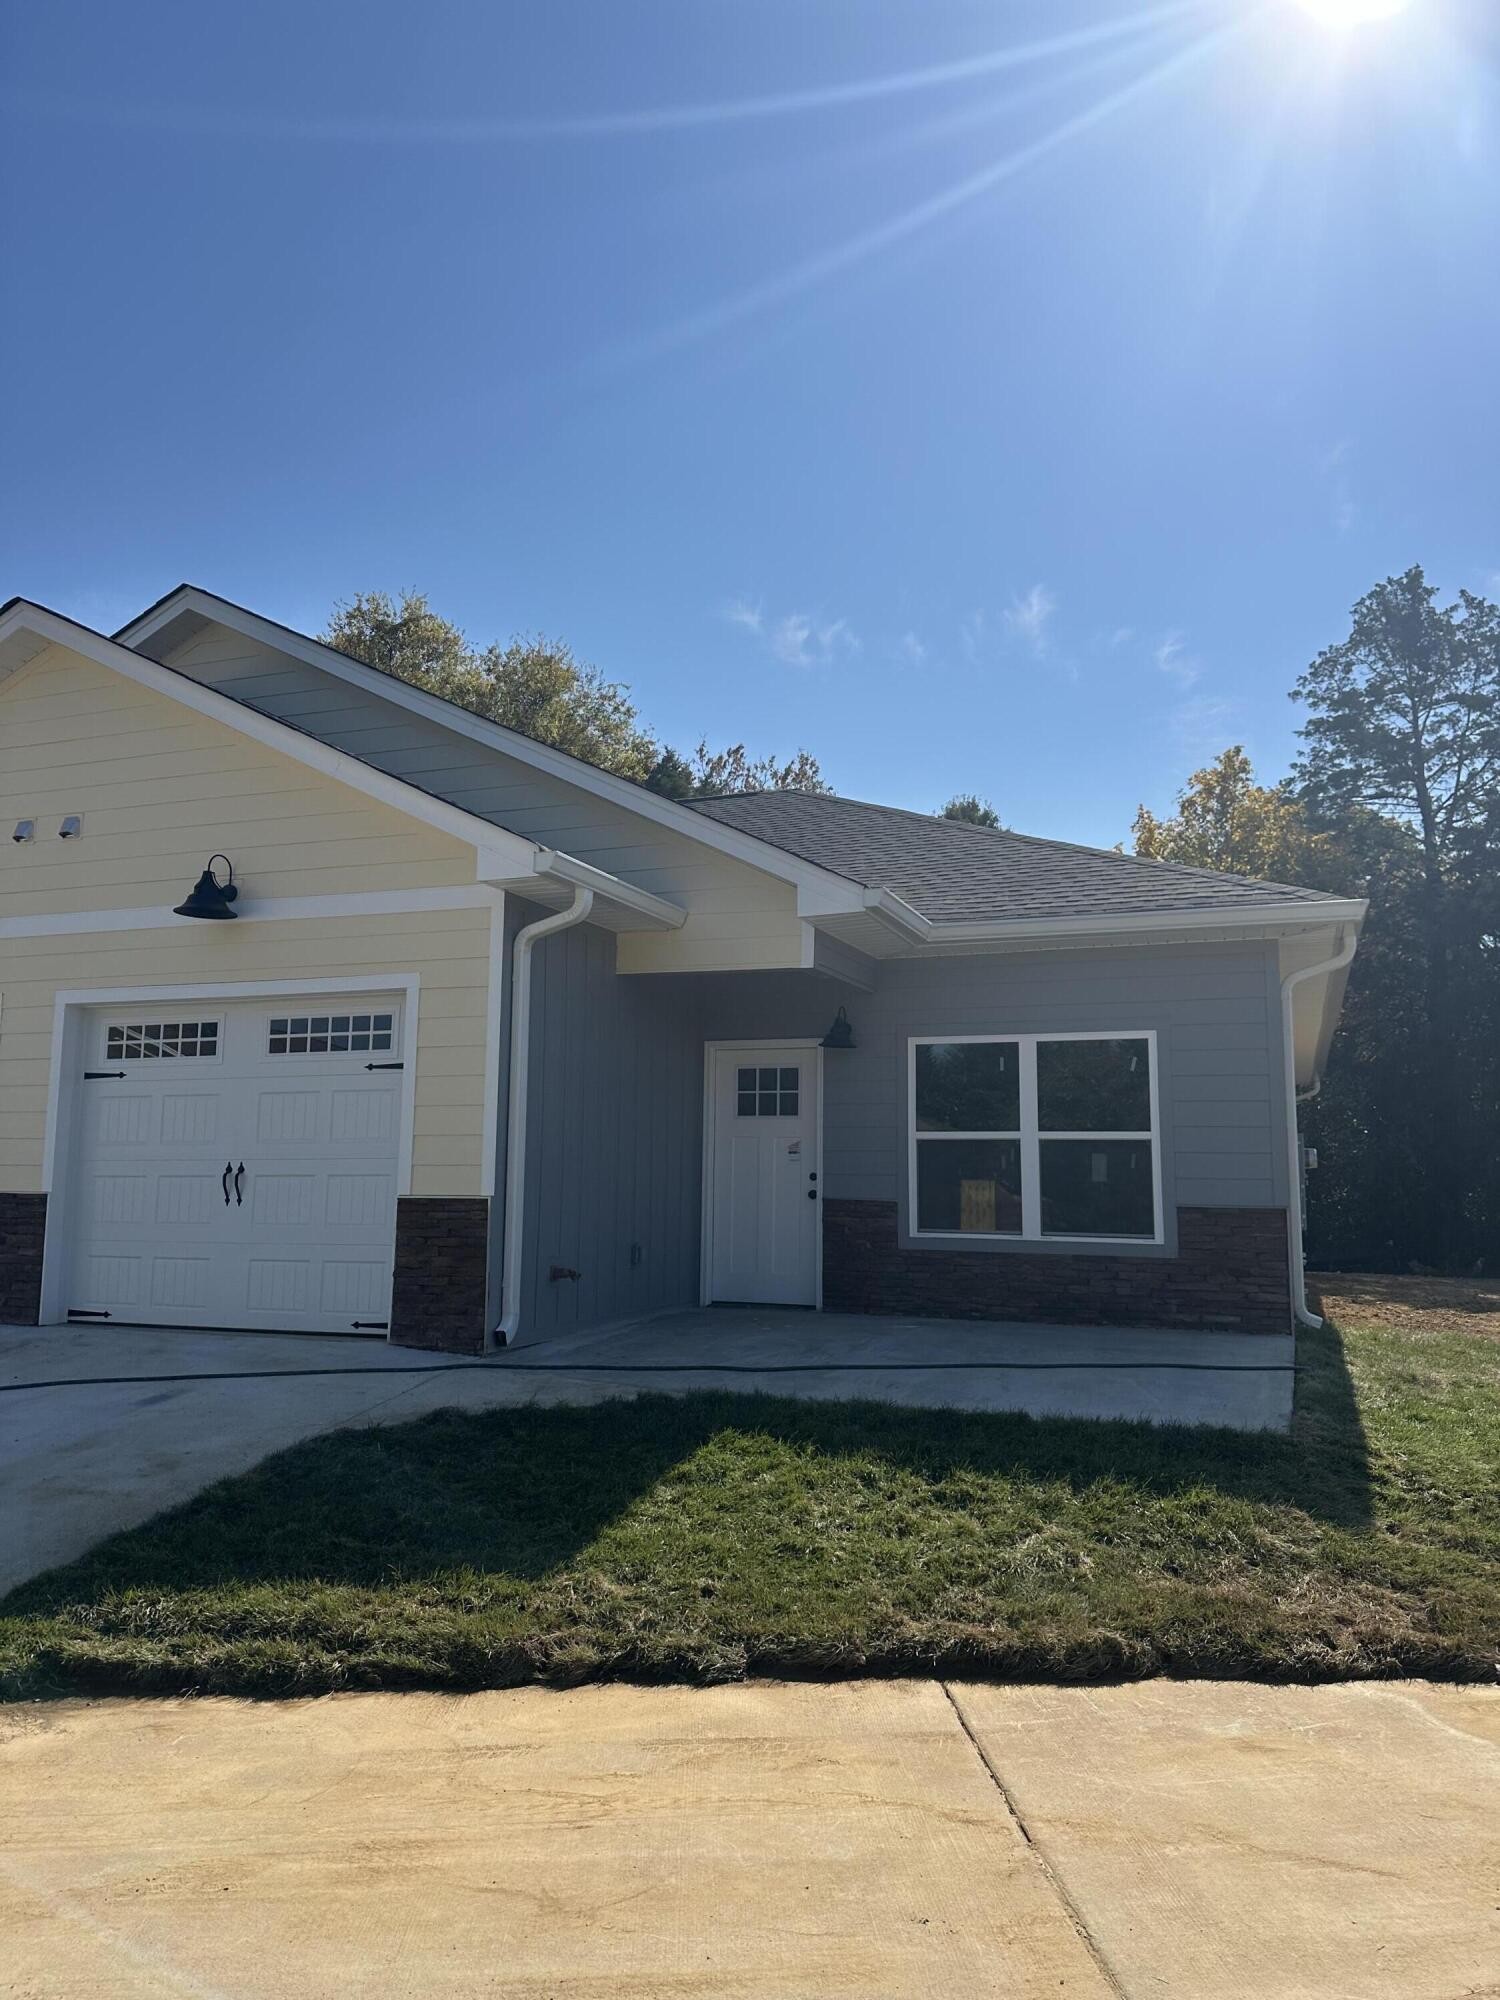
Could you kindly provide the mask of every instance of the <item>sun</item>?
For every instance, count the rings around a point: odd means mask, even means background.
[[[1410,0],[1297,0],[1303,11],[1324,26],[1333,29],[1344,29],[1391,17],[1405,10]]]

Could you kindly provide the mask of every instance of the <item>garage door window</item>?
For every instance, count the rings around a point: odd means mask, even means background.
[[[391,1012],[272,1017],[269,1022],[267,1052],[274,1057],[316,1054],[390,1052],[393,1046],[394,1018]]]
[[[106,1029],[106,1056],[110,1061],[160,1058],[210,1058],[218,1055],[219,1022],[209,1021],[130,1023],[109,1023]]]

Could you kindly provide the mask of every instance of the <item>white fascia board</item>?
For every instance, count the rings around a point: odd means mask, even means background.
[[[1298,901],[1192,911],[1125,913],[1109,916],[1007,919],[987,922],[940,922],[929,925],[927,941],[933,944],[994,941],[1094,938],[1101,944],[1134,939],[1159,932],[1172,934],[1241,931],[1248,927],[1267,933],[1287,928],[1318,929],[1341,923],[1361,924],[1369,904],[1361,899],[1328,899],[1314,903]]]
[[[228,627],[268,647],[290,655],[322,671],[577,787],[799,888],[823,886],[856,899],[839,907],[857,908],[861,885],[600,769],[468,711],[297,632],[193,586],[186,586],[119,632],[117,641],[135,649],[186,611]]]
[[[400,780],[355,757],[160,664],[122,644],[43,607],[21,601],[0,622],[0,645],[13,631],[25,628],[50,643],[72,650],[123,676],[443,833],[475,849],[480,881],[532,873],[539,845]]]

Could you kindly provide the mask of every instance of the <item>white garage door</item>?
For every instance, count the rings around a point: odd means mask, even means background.
[[[403,1055],[401,1005],[394,999],[171,1003],[95,1012],[88,1018],[70,1218],[69,1316],[209,1327],[376,1333],[388,1323],[394,1242]]]

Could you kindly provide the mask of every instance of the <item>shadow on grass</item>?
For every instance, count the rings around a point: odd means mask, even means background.
[[[145,1525],[103,1542],[80,1561],[21,1585],[0,1607],[9,1614],[32,1614],[124,1589],[174,1591],[304,1581],[371,1586],[469,1571],[533,1582],[573,1560],[634,1502],[725,1430],[749,1434],[809,1455],[875,1462],[935,1487],[966,1476],[1065,1486],[1076,1495],[1107,1487],[1148,1498],[1204,1492],[1272,1506],[1293,1506],[1332,1525],[1359,1530],[1372,1521],[1369,1455],[1340,1339],[1331,1324],[1299,1341],[1298,1409],[1292,1436],[900,1407],[874,1402],[823,1402],[719,1392],[613,1401],[587,1406],[439,1412],[404,1425],[340,1431],[302,1442]]]

